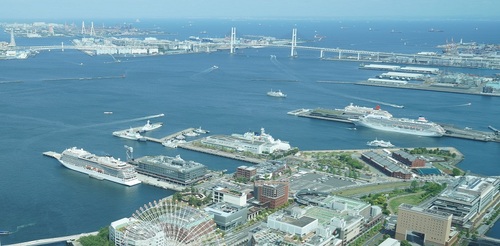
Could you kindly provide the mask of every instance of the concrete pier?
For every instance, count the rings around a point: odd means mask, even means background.
[[[77,234],[75,235],[66,236],[53,238],[41,239],[15,244],[9,244],[12,246],[32,246],[43,245],[60,242],[70,241],[79,239],[80,237],[92,235],[96,235],[99,233],[96,231],[94,232]]]
[[[500,142],[500,135],[494,133],[482,131],[475,130],[466,128],[460,128],[449,124],[443,123],[436,123],[443,127],[446,132],[443,136],[450,137],[459,138],[477,141],[492,142]],[[335,110],[328,110],[328,114],[323,116],[317,115],[312,115],[313,110],[309,109],[298,109],[289,112],[286,114],[302,117],[325,120],[341,122],[346,123],[354,123],[348,118],[350,117],[342,114],[342,113]]]
[[[265,161],[265,159],[261,159],[248,157],[241,155],[237,153],[231,153],[213,149],[200,147],[199,146],[195,146],[190,142],[186,143],[177,145],[179,146],[177,147],[185,149],[209,154],[228,158],[246,162],[257,164]]]

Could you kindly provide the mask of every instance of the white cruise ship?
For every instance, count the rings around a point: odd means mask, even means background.
[[[379,130],[393,132],[409,134],[421,136],[440,137],[444,135],[445,131],[442,126],[435,123],[429,122],[423,117],[421,117],[417,120],[410,119],[404,118],[396,118],[373,114],[369,114],[358,119],[352,119],[355,125],[367,127]]]
[[[353,104],[354,103],[351,103],[347,106],[343,108],[345,109],[335,109],[344,112],[344,114],[361,115],[365,115],[372,114],[385,116],[390,117],[392,117],[392,114],[391,114],[387,111],[381,109],[379,105],[378,105],[374,108],[358,106]]]
[[[128,186],[136,185],[141,183],[141,181],[137,179],[137,174],[133,166],[127,163],[111,157],[105,156],[97,156],[84,150],[74,147],[65,150],[58,159],[61,164],[70,169],[79,172],[87,174],[91,177],[98,179],[110,181]]]

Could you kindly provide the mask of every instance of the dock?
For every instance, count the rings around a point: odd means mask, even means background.
[[[261,159],[248,157],[241,155],[237,153],[231,153],[213,149],[196,146],[193,145],[191,141],[186,143],[180,144],[177,147],[185,149],[199,152],[213,155],[228,158],[237,160],[256,164],[261,163],[265,161],[265,159]]]
[[[342,113],[343,112],[337,110],[319,109],[314,110],[310,109],[296,109],[298,110],[294,110],[287,112],[287,114],[302,117],[317,119],[333,121],[341,122],[346,123],[352,123],[352,122],[349,118],[355,117],[352,115],[346,115]]]
[[[460,128],[450,124],[435,122],[442,126],[446,132],[443,136],[450,137],[459,138],[477,141],[490,142],[500,142],[500,132],[495,128],[491,126],[487,126],[490,130],[494,131],[494,133],[470,129],[471,128]],[[298,109],[287,112],[287,114],[295,116],[317,119],[333,121],[341,122],[346,123],[353,123],[350,119],[356,116],[342,114],[342,112],[337,110],[323,109]]]
[[[446,132],[443,136],[452,137],[466,139],[478,141],[491,142],[500,142],[500,136],[496,134],[488,132],[470,129],[471,128],[459,128],[452,125],[447,124],[439,123],[445,130]]]
[[[94,236],[98,234],[97,230],[94,232],[77,234],[75,235],[66,236],[53,238],[41,239],[15,244],[11,244],[11,246],[28,246],[43,245],[55,243],[59,242],[63,242],[74,241],[84,236],[94,235]]]
[[[162,143],[175,138],[176,136],[185,134],[186,133],[191,132],[195,130],[195,128],[188,128],[183,130],[182,130],[166,136],[162,138],[157,139],[157,138],[146,137],[147,140],[150,141],[156,142],[158,143]]]
[[[489,129],[493,131],[496,135],[500,134],[500,130],[497,129],[490,125],[491,126],[488,126]]]

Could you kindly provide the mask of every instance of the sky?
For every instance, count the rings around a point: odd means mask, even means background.
[[[29,19],[43,21],[51,19],[87,19],[91,18],[100,19],[137,19],[160,18],[166,19],[193,18],[225,18],[238,19],[285,18],[289,19],[298,18],[339,19],[353,18],[360,19],[486,19],[500,20],[500,0],[244,0],[114,0],[0,0],[0,21]]]

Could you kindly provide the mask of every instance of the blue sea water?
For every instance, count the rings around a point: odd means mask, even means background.
[[[455,147],[465,155],[465,160],[458,167],[482,175],[500,175],[499,161],[500,145],[452,138],[428,138],[381,132],[368,129],[348,130],[351,125],[289,116],[286,112],[300,108],[341,108],[352,102],[363,107],[379,104],[397,117],[416,117],[423,115],[430,120],[487,131],[488,124],[500,127],[500,98],[457,94],[404,90],[317,82],[328,80],[351,82],[363,81],[380,73],[380,71],[359,70],[356,62],[321,61],[317,52],[298,50],[299,58],[289,59],[290,50],[283,48],[241,49],[234,56],[224,52],[201,54],[124,58],[121,63],[114,63],[111,56],[91,57],[77,51],[46,51],[26,60],[0,61],[0,82],[21,81],[0,84],[0,151],[3,155],[0,170],[0,229],[16,232],[0,239],[5,244],[95,231],[118,219],[129,216],[143,204],[169,196],[173,192],[142,184],[133,188],[93,179],[62,167],[56,160],[42,156],[42,152],[52,150],[58,152],[75,145],[100,155],[108,154],[125,159],[124,145],[133,146],[135,156],[152,155],[180,155],[185,159],[200,162],[215,170],[227,169],[230,173],[244,163],[180,149],[168,149],[152,142],[142,143],[112,137],[111,132],[145,124],[141,117],[164,113],[165,117],[153,120],[164,122],[164,127],[147,134],[158,138],[189,127],[200,126],[214,134],[244,133],[249,130],[256,131],[263,127],[272,135],[304,150],[365,148],[365,143],[376,138],[388,140],[400,147]],[[498,37],[490,33],[500,33],[498,22],[472,21],[417,21],[409,22],[373,21],[337,21],[305,20],[295,21],[215,20],[143,20],[138,26],[142,28],[159,28],[169,33],[158,37],[183,40],[190,36],[229,37],[231,27],[237,27],[237,36],[258,35],[290,38],[292,27],[298,27],[298,38],[308,45],[352,49],[409,53],[428,51],[440,52],[436,45],[454,41],[486,43],[499,43]],[[71,43],[67,38],[27,39],[17,38],[17,45],[37,45]],[[494,70],[441,68],[445,70],[487,75],[499,72]],[[265,93],[272,89],[281,90],[288,94],[287,99],[270,98]],[[56,80],[66,78],[122,76],[126,78],[83,80]],[[489,233],[493,236],[500,234],[498,223]],[[403,109],[387,107],[387,103],[405,105]],[[0,34],[0,40],[9,40],[8,34]],[[313,38],[317,34],[325,37],[320,41]],[[431,27],[444,32],[427,32]],[[113,115],[104,115],[103,111],[113,111]],[[210,70],[215,64],[220,69]]]

